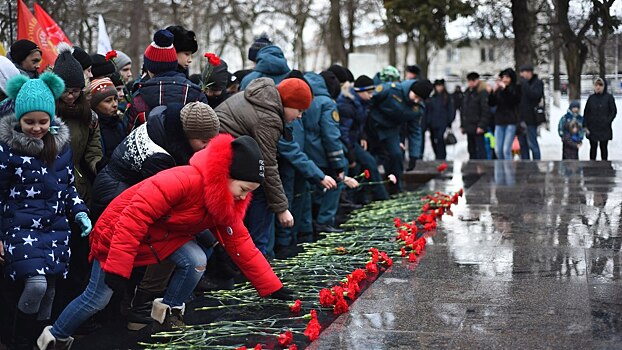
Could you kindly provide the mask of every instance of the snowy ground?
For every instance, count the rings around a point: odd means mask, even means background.
[[[568,98],[564,97],[559,107],[551,106],[550,115],[550,126],[548,131],[545,127],[540,127],[540,135],[538,139],[542,156],[542,160],[561,160],[562,156],[562,147],[561,140],[557,133],[557,126],[560,119],[566,112],[569,104]],[[613,138],[608,147],[610,160],[622,160],[622,98],[616,98],[616,104],[618,111],[618,115],[613,123]],[[447,146],[447,160],[454,160],[463,161],[468,160],[467,142],[466,136],[461,134],[459,130],[460,123],[458,115],[452,127],[458,141],[457,145]],[[430,141],[429,131],[426,135],[426,143],[424,153],[424,160],[431,160],[435,159],[434,153]],[[586,139],[579,152],[579,160],[589,160],[589,141]],[[582,110],[587,99],[586,95],[582,100]],[[596,158],[600,160],[600,155]]]

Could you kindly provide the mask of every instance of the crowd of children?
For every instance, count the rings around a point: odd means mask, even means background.
[[[211,73],[189,76],[189,66],[198,47],[194,33],[178,25],[155,31],[152,43],[145,49],[141,75],[133,80],[131,59],[120,51],[90,56],[82,48],[59,44],[57,59],[44,73],[40,73],[41,50],[33,43],[22,39],[11,45],[8,58],[0,57],[0,175],[2,218],[0,241],[1,342],[11,349],[70,349],[74,335],[98,328],[94,316],[118,297],[131,302],[116,304],[112,317],[127,317],[129,330],[138,330],[150,325],[150,333],[182,325],[185,303],[195,290],[232,287],[234,279],[244,275],[262,296],[286,300],[294,298],[292,291],[283,286],[270,267],[269,259],[291,257],[302,251],[300,243],[321,239],[321,232],[341,232],[337,218],[340,208],[353,208],[401,191],[406,144],[411,169],[421,157],[427,101],[435,86],[419,76],[415,65],[402,82],[396,69],[385,69],[374,79],[365,75],[355,78],[347,68],[335,64],[318,73],[291,70],[282,50],[263,34],[250,46],[248,59],[256,63],[255,69],[230,73],[224,60],[210,61],[203,70]],[[446,119],[437,130],[453,121],[453,101],[439,87],[435,88],[441,99],[428,104]],[[379,185],[360,186],[365,178]],[[120,305],[128,305],[128,312],[119,312]],[[384,164],[385,174],[380,174],[378,164]]]

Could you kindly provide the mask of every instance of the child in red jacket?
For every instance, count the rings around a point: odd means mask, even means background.
[[[66,307],[53,326],[45,328],[38,341],[38,346],[42,349],[53,343],[56,349],[68,349],[73,340],[70,336],[84,321],[107,305],[114,291],[124,291],[133,267],[151,265],[168,258],[177,265],[165,295],[153,302],[152,317],[162,325],[161,329],[183,324],[184,302],[191,294],[205,270],[206,256],[195,240],[195,235],[209,228],[262,297],[270,296],[281,299],[292,299],[292,292],[283,286],[260,251],[255,247],[243,222],[244,215],[250,201],[250,193],[262,183],[264,178],[264,164],[258,145],[250,136],[242,136],[236,139],[227,134],[222,134],[211,140],[206,149],[196,153],[191,159],[189,165],[168,169],[131,187],[111,202],[98,221],[90,236],[92,268],[91,278],[86,290]]]

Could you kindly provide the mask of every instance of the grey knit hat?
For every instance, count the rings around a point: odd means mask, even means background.
[[[58,45],[58,55],[55,61],[53,71],[55,73],[64,80],[66,88],[78,88],[83,89],[85,86],[85,82],[83,69],[80,63],[76,60],[72,54],[74,48],[63,42]]]
[[[181,110],[180,117],[183,129],[188,139],[210,140],[219,133],[220,125],[219,119],[213,109],[207,104],[200,102],[193,102],[184,106]]]
[[[117,72],[119,71],[125,66],[132,63],[132,61],[128,55],[116,49],[117,57],[115,58],[115,62],[117,66]]]

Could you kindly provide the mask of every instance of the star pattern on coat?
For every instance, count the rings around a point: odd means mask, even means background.
[[[76,196],[77,197],[72,198],[73,202],[73,205],[76,205],[84,203],[84,201],[80,198]]]
[[[28,237],[24,238],[21,239],[23,239],[25,243],[24,244],[26,245],[28,244],[32,246],[34,245],[31,243],[38,241],[38,239],[36,238],[31,238],[31,237],[29,234]]]
[[[23,163],[25,164],[27,163],[32,165],[31,160],[35,158],[27,156],[21,156],[23,157],[19,157],[21,158]]]
[[[42,218],[38,218],[40,219],[32,219],[33,223],[31,226],[33,228],[41,228],[42,226],[41,222]]]
[[[39,194],[42,192],[38,190],[36,192],[32,186],[30,190],[26,190],[27,194],[27,198],[32,197],[30,198],[35,198],[35,195]]]
[[[10,194],[8,195],[12,198],[17,198],[15,197],[19,195],[22,193],[18,191],[17,192],[15,187],[14,187],[10,189]]]

